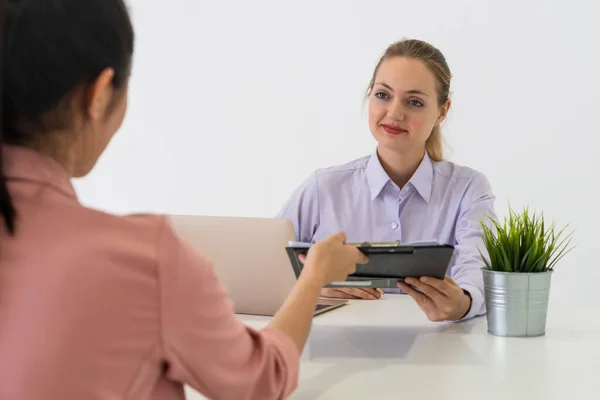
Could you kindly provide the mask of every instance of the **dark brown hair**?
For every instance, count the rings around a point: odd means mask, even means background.
[[[65,115],[65,104],[69,104],[74,92],[80,88],[87,89],[107,67],[114,70],[113,86],[117,89],[124,87],[129,79],[134,43],[134,32],[124,0],[0,0],[0,144],[23,145],[37,141],[48,132],[67,128],[70,121],[69,115]],[[2,154],[0,149],[0,212],[9,233],[14,235],[16,212],[6,185]]]

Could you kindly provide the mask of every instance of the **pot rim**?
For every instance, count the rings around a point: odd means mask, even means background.
[[[555,271],[553,269],[543,272],[515,272],[493,271],[486,269],[488,268],[483,267],[481,269],[484,273],[491,274],[512,275],[519,275],[526,276],[537,275],[544,275],[551,274]]]

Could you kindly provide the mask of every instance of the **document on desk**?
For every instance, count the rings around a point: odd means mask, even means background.
[[[445,275],[454,250],[453,245],[443,245],[434,240],[428,240],[408,243],[392,242],[371,242],[349,243],[356,246],[369,257],[369,263],[357,265],[356,272],[348,277],[346,281],[332,283],[327,287],[343,287],[396,288],[397,282],[402,281],[407,277],[419,278],[424,275],[442,279]],[[286,249],[296,276],[299,276],[303,266],[298,257],[299,255],[307,252],[314,243],[290,241]]]

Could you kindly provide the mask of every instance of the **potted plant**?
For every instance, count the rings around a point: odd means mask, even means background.
[[[554,221],[548,228],[542,215],[530,214],[527,207],[519,215],[509,207],[509,215],[502,224],[492,219],[490,225],[481,221],[484,231],[484,242],[489,258],[485,258],[480,248],[480,253],[485,265],[482,269],[483,273],[487,314],[488,332],[494,335],[516,337],[530,337],[541,336],[545,334],[550,285],[553,269],[558,261],[572,249],[566,249],[571,239],[571,233],[564,235],[565,228],[557,232]]]

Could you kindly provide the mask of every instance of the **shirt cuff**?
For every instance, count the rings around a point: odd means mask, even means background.
[[[467,314],[457,321],[464,321],[475,317],[481,315],[485,314],[485,300],[479,289],[469,284],[463,284],[457,283],[461,288],[469,293],[471,297],[471,306]]]
[[[288,397],[297,387],[299,381],[300,359],[301,355],[294,341],[285,333],[270,327],[266,327],[260,331],[264,338],[272,344],[274,348],[278,350],[283,360],[286,367],[284,374],[289,379],[285,382],[284,391],[284,398]]]

